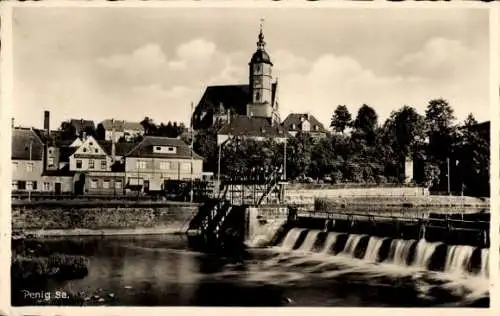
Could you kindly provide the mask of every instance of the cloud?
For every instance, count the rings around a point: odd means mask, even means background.
[[[464,45],[461,41],[440,37],[436,37],[428,40],[419,51],[405,55],[397,64],[400,70],[405,73],[424,77],[435,78],[440,78],[464,75],[471,70],[470,65],[482,56],[475,50]]]

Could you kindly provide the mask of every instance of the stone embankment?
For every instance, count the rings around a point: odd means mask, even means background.
[[[130,203],[126,204],[122,203],[116,204],[108,203],[104,204],[100,201],[80,203],[69,203],[65,201],[58,205],[57,202],[47,203],[42,203],[38,201],[35,203],[12,206],[12,228],[13,234],[19,233],[46,236],[95,235],[159,234],[181,232],[188,224],[190,220],[197,212],[198,205],[194,204],[166,203]]]

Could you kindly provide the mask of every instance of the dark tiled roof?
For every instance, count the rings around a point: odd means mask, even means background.
[[[126,156],[129,157],[159,158],[191,158],[191,148],[183,141],[179,139],[175,138],[162,137],[152,136],[145,136],[143,140],[132,149]],[[160,153],[153,153],[153,146],[169,146],[176,147],[178,151],[174,154]],[[193,158],[196,159],[204,159],[194,152],[193,153]]]
[[[54,130],[50,131],[50,136],[45,129],[33,129],[34,131],[44,144],[50,145],[53,144],[57,144],[57,143],[60,139],[60,131]]]
[[[79,119],[71,119],[70,122],[71,125],[73,125],[77,133],[79,133],[79,134],[85,130],[86,128],[91,129],[95,129],[95,125],[93,121],[89,120]]]
[[[252,56],[251,61],[249,61],[253,64],[254,63],[266,63],[272,65],[273,65],[270,59],[270,57],[268,53],[264,50],[257,50]]]
[[[71,147],[67,146],[62,146],[60,147],[59,148],[59,161],[62,162],[69,162],[69,158],[78,148]]]
[[[75,174],[75,172],[69,170],[69,165],[68,165],[63,168],[58,170],[47,170],[43,171],[42,176],[54,176],[73,177]]]
[[[311,126],[311,131],[314,132],[327,132],[322,123],[319,122],[313,115],[307,114],[296,113],[292,113],[287,116],[287,117],[283,122],[282,124],[284,128],[288,131],[301,131],[301,127],[302,121],[303,119],[307,119],[309,122]],[[317,130],[314,129],[314,126],[318,126]],[[294,126],[295,124],[295,128],[291,128]]]
[[[255,117],[249,117],[244,115],[233,117],[231,122],[227,125],[223,126],[218,133],[224,135],[241,136],[264,137],[281,138],[287,136],[285,129],[281,125],[277,124],[271,125],[271,119],[267,118]]]
[[[11,159],[16,160],[30,160],[30,143],[31,145],[31,160],[43,160],[44,145],[42,141],[37,134],[33,130],[26,128],[14,128],[12,131],[11,158]]]
[[[130,130],[143,131],[144,129],[142,125],[138,122],[134,122],[121,120],[114,120],[108,119],[101,122],[102,125],[105,130],[112,130],[114,124],[115,131],[122,132],[126,130]]]
[[[117,142],[119,143],[115,143],[115,154],[118,156],[124,156],[128,153],[136,146],[140,143],[138,142],[133,143]],[[99,140],[97,141],[101,147],[108,155],[112,155],[112,141]]]
[[[231,85],[209,86],[207,87],[194,112],[194,127],[197,129],[212,125],[212,115],[219,112],[221,103],[226,112],[229,108],[233,114],[240,115],[247,115],[246,111],[247,105],[251,100],[249,85],[245,84],[243,85]],[[272,102],[274,103],[277,87],[277,83],[272,83]],[[201,118],[201,112],[208,112],[204,119]]]

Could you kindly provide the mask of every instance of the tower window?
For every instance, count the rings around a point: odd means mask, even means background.
[[[259,102],[261,101],[261,97],[260,92],[256,92],[256,101]]]

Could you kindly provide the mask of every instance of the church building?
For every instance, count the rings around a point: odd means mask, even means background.
[[[273,64],[269,55],[265,48],[266,44],[261,26],[258,37],[257,48],[249,61],[249,85],[241,85],[208,86],[193,113],[193,129],[198,130],[213,128],[218,129],[218,139],[219,143],[231,137],[246,138],[257,140],[273,139],[277,141],[284,141],[287,136],[287,132],[281,125],[278,111],[279,107],[277,94],[278,82],[273,80]]]

